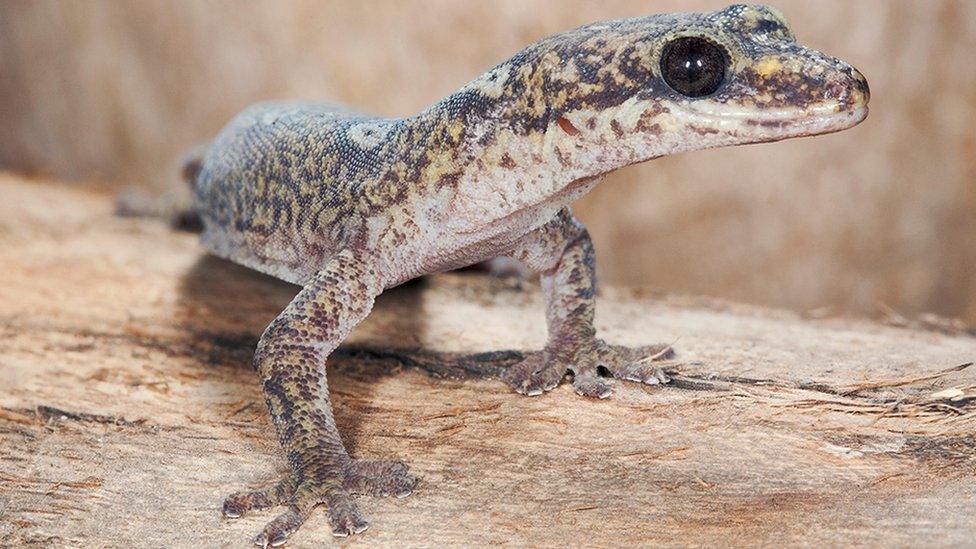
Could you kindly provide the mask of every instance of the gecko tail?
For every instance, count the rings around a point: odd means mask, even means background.
[[[207,143],[196,146],[187,151],[183,157],[181,174],[185,182],[190,186],[192,191],[195,187],[195,183],[202,168],[205,156],[210,144]]]
[[[152,218],[166,220],[174,230],[190,232],[202,232],[203,224],[192,197],[195,193],[196,182],[203,165],[203,161],[210,144],[203,144],[190,149],[183,157],[181,172],[182,177],[190,189],[190,193],[177,190],[161,195],[152,194],[141,188],[124,188],[115,199],[115,212],[118,217]]]
[[[181,172],[184,182],[189,186],[191,194],[195,194],[197,180],[203,165],[204,159],[210,144],[206,143],[195,146],[186,152],[183,158]],[[192,203],[174,212],[170,217],[170,226],[176,230],[192,232],[202,232],[203,228],[202,218]]]

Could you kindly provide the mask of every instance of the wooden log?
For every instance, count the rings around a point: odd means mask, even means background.
[[[511,392],[496,376],[522,352],[539,347],[545,338],[540,294],[534,284],[506,282],[477,275],[440,275],[390,291],[329,366],[339,428],[353,456],[403,458],[423,480],[407,500],[362,498],[361,507],[373,525],[366,533],[338,542],[346,546],[597,545],[970,545],[976,530],[976,366],[976,339],[969,335],[897,328],[861,320],[818,318],[704,299],[603,288],[598,309],[598,328],[609,341],[627,344],[675,341],[674,384],[660,388],[619,382],[614,396],[602,402],[580,398],[565,384],[546,396],[527,398]],[[111,196],[6,176],[0,181],[0,545],[156,547],[245,546],[274,511],[228,520],[218,513],[223,495],[274,479],[285,468],[249,362],[256,338],[297,289],[205,255],[193,235],[174,233],[158,221],[113,218]],[[318,510],[289,543],[296,548],[332,543],[325,514]]]

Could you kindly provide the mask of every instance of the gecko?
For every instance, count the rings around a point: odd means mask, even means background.
[[[504,372],[503,379],[516,393],[539,396],[569,377],[577,394],[595,398],[610,397],[614,378],[648,384],[668,383],[669,378],[652,359],[667,351],[655,345],[631,348],[604,342],[594,329],[595,259],[591,238],[568,207],[616,169],[668,155],[715,147],[767,142],[841,131],[866,118],[870,93],[864,76],[847,63],[799,44],[782,13],[771,7],[736,5],[715,12],[656,15],[590,24],[537,41],[419,114],[401,118],[377,117],[333,105],[290,102],[260,103],[239,114],[183,167],[203,226],[201,241],[210,253],[303,287],[260,337],[253,361],[290,473],[269,487],[232,494],[223,503],[223,514],[234,519],[252,511],[284,507],[253,540],[262,547],[281,545],[323,503],[335,537],[363,532],[368,526],[353,495],[406,497],[419,481],[401,461],[355,459],[346,451],[334,420],[326,373],[326,358],[368,314],[380,292],[414,278],[499,257],[513,257],[540,276],[548,335],[547,344]]]

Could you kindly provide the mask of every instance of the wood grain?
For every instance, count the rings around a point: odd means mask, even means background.
[[[971,544],[976,526],[976,386],[976,339],[839,318],[805,319],[795,314],[697,298],[644,294],[604,287],[598,309],[598,328],[609,341],[624,343],[676,342],[675,384],[663,388],[621,384],[607,401],[582,400],[566,385],[540,398],[512,394],[494,375],[520,352],[540,346],[545,330],[538,288],[471,275],[435,276],[388,292],[330,366],[336,416],[353,456],[402,458],[423,478],[418,489],[407,500],[360,500],[373,526],[363,535],[335,542],[322,512],[316,512],[290,545],[399,546],[757,545],[957,546]],[[204,255],[192,235],[173,233],[156,221],[112,218],[110,197],[0,175],[0,517],[0,546],[243,547],[272,514],[260,512],[235,521],[220,518],[219,503],[231,491],[272,480],[284,468],[249,361],[257,335],[297,289]],[[498,350],[513,351],[470,360],[465,355]]]

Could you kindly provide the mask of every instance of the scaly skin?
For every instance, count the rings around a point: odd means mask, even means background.
[[[282,504],[288,508],[254,540],[261,545],[279,545],[300,526],[316,504],[327,503],[334,535],[362,532],[367,527],[349,494],[408,496],[417,481],[400,462],[353,461],[344,448],[333,419],[326,378],[325,359],[369,312],[375,297],[385,289],[418,276],[509,254],[541,274],[546,300],[549,340],[545,348],[507,371],[504,379],[518,392],[533,396],[554,388],[569,371],[578,394],[602,398],[610,395],[612,377],[654,384],[669,380],[652,362],[670,352],[660,347],[625,348],[600,341],[594,327],[594,249],[586,231],[572,216],[566,206],[597,184],[605,173],[627,165],[689,150],[767,141],[839,131],[859,123],[867,114],[868,88],[862,76],[849,65],[796,44],[784,17],[771,8],[734,6],[715,13],[663,15],[594,24],[550,37],[530,46],[419,115],[396,119],[377,118],[325,105],[279,103],[257,105],[240,114],[187,169],[204,227],[203,242],[213,253],[304,287],[262,336],[254,360],[278,434],[293,473],[269,489],[230,496],[223,507],[227,517]],[[720,88],[706,97],[690,98],[672,89],[662,76],[661,57],[666,44],[685,36],[705,37],[722,47],[730,63]]]

